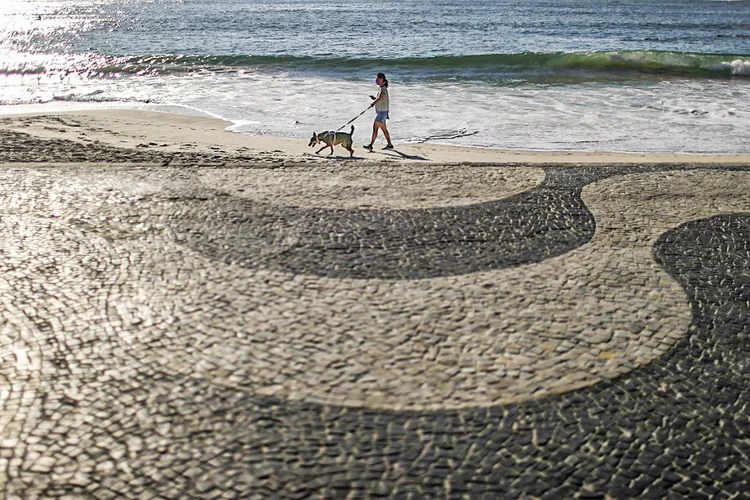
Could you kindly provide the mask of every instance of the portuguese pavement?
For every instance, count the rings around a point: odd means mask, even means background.
[[[750,166],[650,165],[589,166],[364,164],[342,161],[259,164],[242,157],[161,154],[55,140],[31,140],[7,130],[0,135],[0,498],[184,499],[285,498],[748,498],[750,466]]]

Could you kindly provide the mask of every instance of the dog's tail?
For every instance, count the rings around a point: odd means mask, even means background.
[[[350,135],[353,135],[354,129],[354,125],[352,125],[351,128]]]

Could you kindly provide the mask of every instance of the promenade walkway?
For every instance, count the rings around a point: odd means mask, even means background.
[[[453,165],[253,164],[247,158],[187,155],[175,159],[156,153],[52,140],[25,143],[19,133],[0,136],[0,485],[0,498],[440,498],[696,497],[735,498],[747,494],[750,471],[750,166],[664,165],[592,166]],[[36,163],[25,161],[27,151],[34,150]]]

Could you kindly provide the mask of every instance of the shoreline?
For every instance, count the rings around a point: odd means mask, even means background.
[[[356,133],[354,142],[355,156],[351,160],[347,151],[337,145],[333,155],[314,153],[323,146],[308,147],[307,141],[267,136],[253,136],[228,130],[232,123],[224,120],[170,112],[124,109],[117,108],[55,111],[0,115],[3,130],[26,134],[41,140],[62,140],[149,152],[157,152],[162,156],[179,153],[239,156],[242,161],[309,163],[313,162],[352,161],[357,165],[392,163],[443,164],[489,163],[538,165],[543,164],[689,164],[750,165],[750,154],[641,153],[510,150],[445,145],[432,143],[412,144],[397,144],[394,151],[381,151],[379,142],[371,153],[361,148],[361,134]]]

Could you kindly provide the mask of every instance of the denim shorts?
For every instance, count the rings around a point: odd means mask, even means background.
[[[376,115],[375,120],[376,122],[385,123],[388,118],[388,111],[378,111]]]

